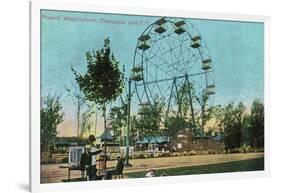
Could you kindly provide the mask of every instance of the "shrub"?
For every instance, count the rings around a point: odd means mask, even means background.
[[[177,152],[176,151],[175,156],[181,156],[181,153]]]
[[[216,152],[214,150],[210,149],[206,151],[208,152],[206,153],[211,154],[215,154]]]
[[[150,156],[151,155],[145,154],[144,153],[144,158],[149,158]]]
[[[66,158],[63,158],[63,163],[68,163],[68,157],[64,157]]]
[[[204,150],[203,152],[202,150],[202,154],[205,155],[209,154],[209,151]]]
[[[233,148],[235,149],[231,149],[230,148],[229,153],[240,153],[240,151],[241,153],[240,148]]]
[[[164,157],[164,153],[158,153],[155,155],[158,155],[158,157]]]
[[[144,154],[140,154],[136,157],[140,159],[146,158],[145,157],[145,155]]]
[[[166,157],[170,157],[171,155],[171,153],[170,152],[167,152],[163,153],[163,156]]]
[[[198,155],[198,152],[194,150],[192,150],[187,154],[190,155]]]

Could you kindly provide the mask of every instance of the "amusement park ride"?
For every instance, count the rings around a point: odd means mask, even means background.
[[[132,75],[128,81],[128,120],[126,136],[126,164],[128,164],[129,137],[130,125],[130,113],[132,94],[136,93],[140,106],[147,105],[152,107],[158,102],[165,104],[165,112],[163,112],[163,120],[169,117],[176,116],[182,116],[182,106],[185,101],[183,100],[185,93],[187,98],[189,109],[187,117],[191,117],[192,126],[192,130],[196,129],[195,117],[198,117],[202,119],[207,108],[211,107],[215,90],[214,69],[212,63],[212,59],[206,43],[197,29],[190,22],[185,19],[164,17],[149,25],[138,38],[133,61]],[[131,90],[131,82],[134,86],[133,93]],[[178,91],[185,88],[186,93]]]

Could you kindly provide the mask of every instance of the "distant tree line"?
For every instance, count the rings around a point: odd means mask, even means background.
[[[264,104],[259,100],[257,99],[253,101],[250,112],[247,112],[245,107],[241,101],[236,107],[232,101],[227,105],[225,107],[217,106],[213,108],[213,115],[216,120],[215,127],[214,129],[219,129],[224,138],[225,148],[230,149],[242,147],[244,145],[248,145],[252,147],[264,147]]]

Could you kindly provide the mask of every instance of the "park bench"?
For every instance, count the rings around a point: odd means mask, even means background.
[[[63,182],[78,181],[85,181],[86,179],[86,175],[85,177],[86,171],[82,169],[81,169],[80,165],[62,165],[58,168],[64,169],[68,169],[68,177],[65,181],[64,179]],[[97,175],[97,180],[102,179],[106,172],[106,167],[105,169],[106,163],[105,165],[104,160],[97,160],[98,164]],[[76,178],[72,179],[71,176],[71,172],[73,171],[81,171],[81,176],[80,178]]]

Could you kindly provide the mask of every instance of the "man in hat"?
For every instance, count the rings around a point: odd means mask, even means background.
[[[102,150],[101,149],[97,149],[94,144],[95,140],[95,139],[94,135],[90,135],[89,138],[89,144],[85,146],[85,151],[81,156],[80,164],[81,168],[81,170],[86,170],[87,180],[92,181],[92,180],[96,180],[96,174],[97,170],[96,165],[96,155],[102,152]]]
[[[104,178],[105,179],[107,180],[112,179],[112,175],[115,175],[115,178],[119,178],[120,180],[121,176],[123,178],[124,161],[124,159],[122,159],[120,155],[118,155],[116,156],[117,162],[117,163],[115,167],[115,168],[109,170],[108,169]]]
[[[122,179],[123,177],[124,161],[121,157],[120,155],[117,155],[116,159],[117,157],[117,163],[115,168],[115,172],[116,178],[118,177],[119,179],[121,175]]]

